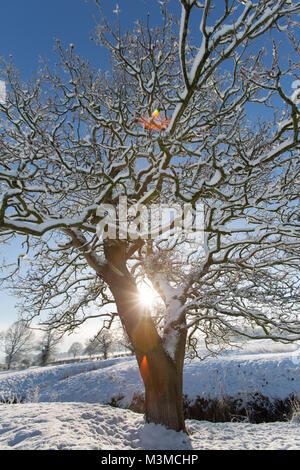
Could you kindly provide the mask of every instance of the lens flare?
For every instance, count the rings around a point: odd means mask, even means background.
[[[144,306],[149,307],[150,307],[154,304],[155,300],[155,293],[152,288],[151,288],[144,282],[140,284],[138,288],[139,292],[139,300]]]
[[[139,118],[139,122],[142,124],[145,129],[158,130],[162,130],[167,129],[170,122],[170,121],[171,120],[166,117],[161,117],[159,114],[159,110],[155,109],[151,115],[152,116],[143,117]]]
[[[146,355],[145,355],[142,360],[141,364],[140,365],[140,371],[142,378],[144,382],[144,383],[148,380],[149,376],[149,368],[147,359]]]

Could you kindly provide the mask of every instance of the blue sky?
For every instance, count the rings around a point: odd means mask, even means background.
[[[53,63],[57,57],[54,51],[55,39],[60,39],[64,45],[74,44],[77,54],[89,59],[93,66],[102,68],[106,66],[106,52],[91,40],[91,32],[95,27],[97,18],[100,19],[98,10],[94,0],[10,0],[1,2],[0,11],[0,55],[8,59],[9,55],[13,55],[13,62],[24,78],[30,78],[32,73],[38,68],[40,57],[47,58]],[[160,8],[158,0],[100,0],[104,11],[109,21],[113,21],[117,18],[113,11],[119,4],[121,24],[123,30],[132,28],[136,19],[146,20],[147,13],[149,13],[152,24],[157,24],[160,16]],[[181,8],[179,0],[170,0],[168,10],[173,13],[179,20]],[[199,34],[199,20],[200,10],[193,10],[195,14],[192,19],[193,35]],[[217,7],[210,17],[209,24],[223,12],[224,2],[220,0],[216,2]],[[265,42],[258,39],[258,48]]]
[[[55,39],[59,39],[67,45],[71,43],[75,44],[77,53],[89,59],[94,66],[101,67],[105,61],[105,52],[90,39],[90,32],[95,26],[95,18],[100,16],[93,0],[11,0],[0,3],[0,56],[8,57],[9,53],[13,55],[15,65],[25,75],[29,76],[38,66],[40,56],[47,57],[54,60],[53,50]],[[110,21],[116,19],[113,12],[118,2],[121,13],[122,27],[126,29],[131,27],[137,18],[145,18],[148,11],[153,19],[159,16],[159,3],[155,0],[102,0],[104,11]],[[172,11],[180,11],[178,0],[171,0]]]
[[[51,63],[55,63],[56,56],[53,51],[55,44],[55,39],[60,39],[63,45],[68,46],[72,42],[75,46],[76,53],[90,60],[91,64],[97,68],[106,68],[106,53],[90,39],[91,32],[95,27],[95,16],[99,15],[93,0],[7,0],[1,2],[0,11],[0,55],[7,59],[12,55],[14,64],[21,71],[23,79],[30,78],[32,73],[37,70],[40,57],[48,58]],[[154,25],[159,17],[159,5],[157,0],[102,0],[104,11],[110,21],[115,19],[113,12],[118,2],[121,13],[121,22],[123,29],[131,29],[136,19],[145,19],[148,11]],[[15,299],[0,290],[0,331],[6,328],[17,319],[17,312],[14,307]],[[171,0],[169,8],[180,19],[180,6],[178,0]]]

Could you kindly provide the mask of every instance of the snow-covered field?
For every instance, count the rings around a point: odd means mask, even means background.
[[[235,423],[213,423],[205,421],[187,420],[187,426],[190,434],[177,433],[158,425],[144,423],[142,415],[129,411],[98,404],[76,403],[29,403],[31,404],[2,405],[0,420],[0,449],[21,449],[46,450],[50,449],[123,450],[156,450],[247,449],[300,449],[300,423],[267,423],[258,425]]]
[[[129,406],[135,394],[143,394],[143,389],[135,358],[121,358],[104,361],[93,361],[41,368],[37,367],[21,371],[1,372],[0,377],[0,399],[22,401],[18,404],[0,404],[0,449],[103,449],[138,450],[240,449],[300,449],[300,418],[295,409],[294,419],[287,422],[252,424],[245,422],[214,423],[206,421],[187,420],[188,436],[168,430],[160,426],[145,423],[142,415],[129,410],[107,406],[113,399],[118,399],[118,406],[125,408]],[[300,397],[300,348],[294,345],[290,346],[265,342],[249,342],[240,350],[230,351],[218,358],[209,358],[203,361],[187,361],[184,372],[184,392],[191,401],[197,397],[221,398],[227,395],[244,399],[249,395],[257,392],[272,399],[284,399],[294,394]]]

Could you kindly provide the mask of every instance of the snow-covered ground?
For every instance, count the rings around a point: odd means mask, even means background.
[[[105,405],[118,398],[118,405],[124,408],[128,407],[134,395],[144,393],[135,358],[121,358],[104,361],[93,361],[41,368],[37,367],[21,371],[4,372],[0,374],[0,398],[7,400],[11,398],[23,401],[19,404],[0,404],[0,449],[162,449],[166,450],[211,449],[300,449],[300,421],[296,416],[292,421],[256,424],[231,422],[227,423],[213,423],[206,421],[187,420],[188,436],[168,430],[160,426],[145,423],[141,414]],[[208,358],[203,361],[187,361],[184,371],[184,393],[192,400],[197,397],[216,398],[227,396],[246,398],[249,394],[257,392],[272,399],[284,399],[294,394],[300,397],[300,347],[265,342],[248,342],[242,349],[227,352],[218,358]]]
[[[189,435],[174,432],[158,425],[150,424],[145,424],[142,415],[129,411],[98,404],[76,403],[29,403],[31,404],[2,405],[0,419],[0,449],[18,449],[47,450],[51,449],[124,450],[157,450],[246,449],[300,449],[300,424],[295,422],[283,423],[268,423],[256,425],[244,423],[213,423],[205,421],[187,420]]]

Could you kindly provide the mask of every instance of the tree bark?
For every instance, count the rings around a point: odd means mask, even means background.
[[[161,338],[148,311],[141,305],[139,293],[135,282],[126,268],[125,263],[122,267],[119,258],[117,271],[113,266],[108,266],[105,274],[105,278],[115,299],[120,319],[132,343],[145,388],[145,413],[147,422],[160,424],[177,431],[185,431],[185,426],[183,408],[182,383],[182,373],[184,356],[185,334],[182,334],[174,359],[170,357],[164,349]]]
[[[140,366],[140,370],[145,386],[145,398],[146,418],[147,422],[152,422],[163,425],[171,429],[178,431],[185,431],[185,426],[183,408],[182,385],[182,371],[178,370],[177,366],[166,353],[158,347],[143,356]]]

